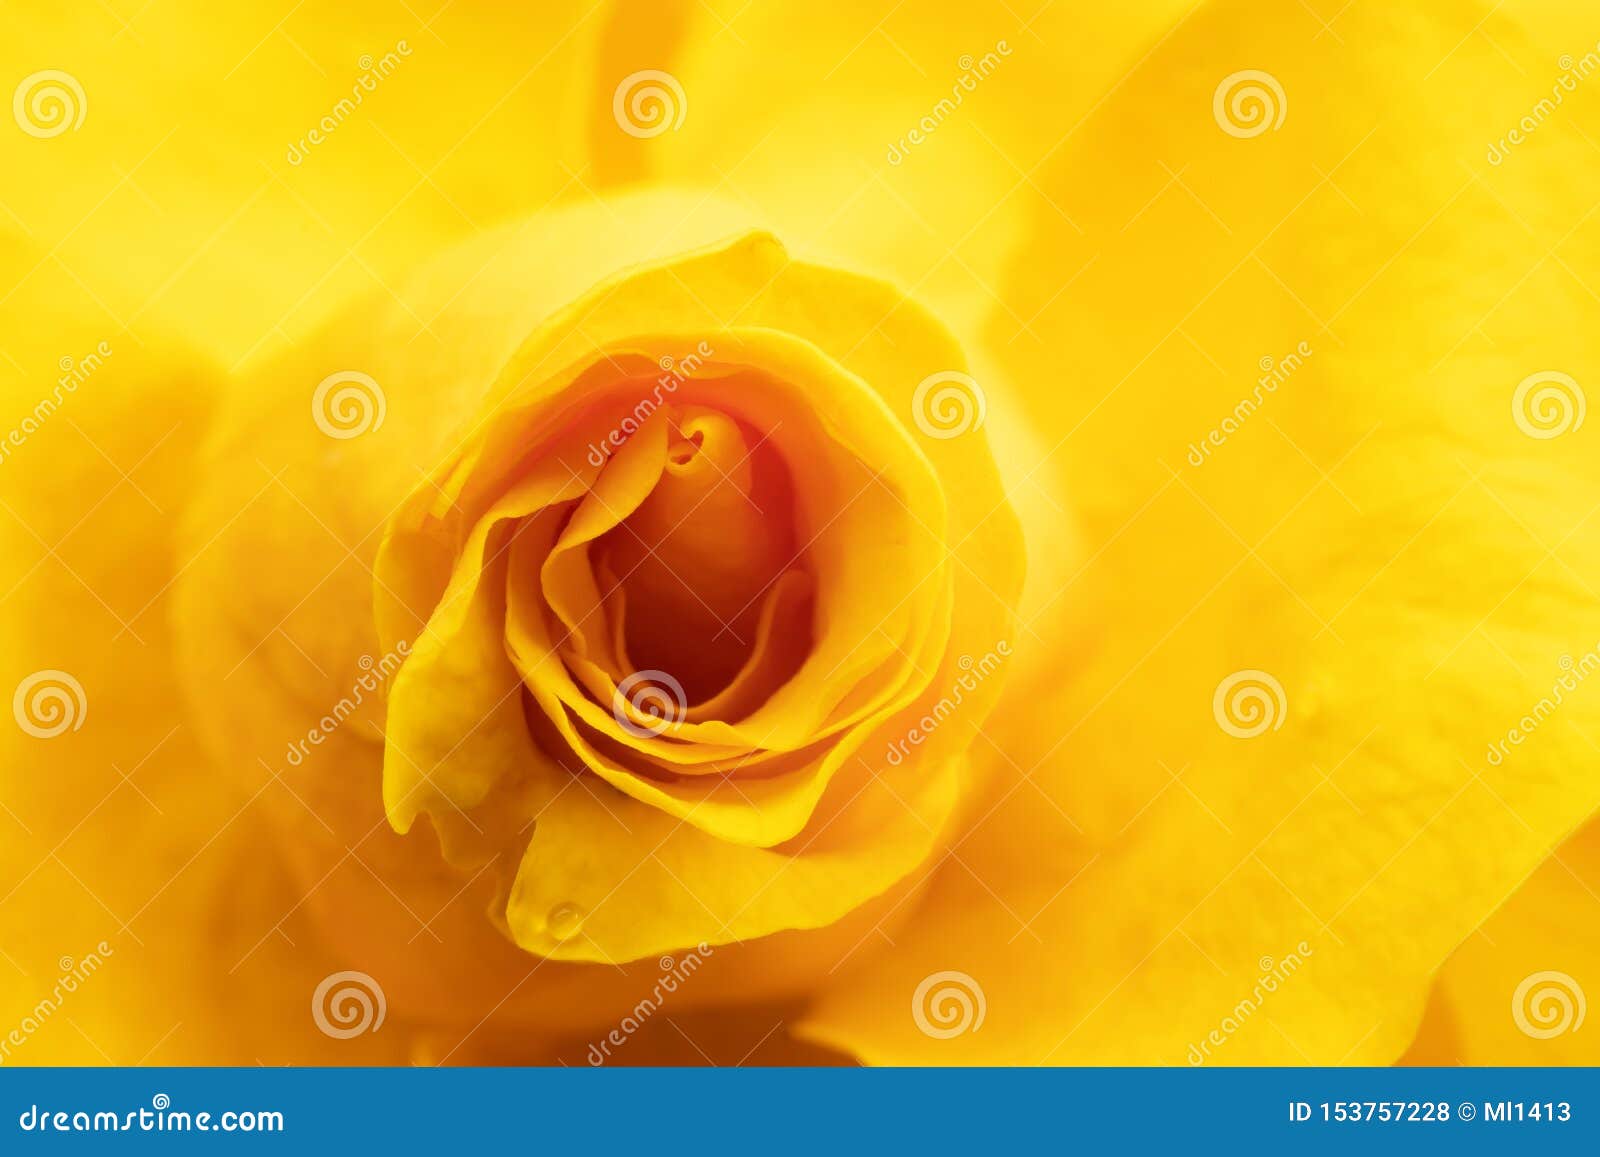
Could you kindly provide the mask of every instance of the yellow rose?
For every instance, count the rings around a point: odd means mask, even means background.
[[[1012,12],[1006,5],[553,3],[530,15],[460,0],[427,20],[389,3],[200,19],[186,2],[113,19],[24,5],[0,57],[9,86],[48,68],[79,82],[88,117],[52,137],[0,125],[0,231],[0,430],[29,428],[0,464],[0,627],[9,693],[83,689],[76,730],[45,714],[0,731],[0,1030],[35,1010],[64,953],[112,952],[71,1008],[0,1060],[318,1061],[1092,1063],[1593,1062],[1580,1011],[1600,985],[1600,946],[1580,931],[1597,890],[1594,765],[1600,685],[1578,682],[1596,648],[1593,418],[1581,420],[1597,374],[1594,33],[1584,4],[1289,5],[1249,0]],[[849,596],[865,670],[806,668],[834,636],[777,629],[823,604],[829,579],[881,563]],[[899,499],[809,544],[803,523],[868,445]],[[366,973],[389,1011],[378,1032],[330,1035],[305,1006],[347,971]],[[983,389],[982,428],[944,440],[917,425],[917,387],[965,372]],[[42,426],[33,417],[67,357],[104,363]],[[695,714],[719,679],[753,693],[712,720]],[[895,588],[914,549],[928,552],[928,589]],[[566,506],[596,533],[551,538],[550,511]],[[768,460],[790,463],[787,502],[768,504]],[[559,447],[575,480],[517,460]],[[777,732],[716,730],[748,706]],[[663,356],[694,370],[657,398]],[[154,85],[128,37],[168,62]],[[736,386],[765,373],[760,410]]]
[[[452,863],[496,885],[491,918],[522,948],[552,959],[612,963],[832,924],[906,877],[931,855],[973,773],[963,754],[1001,688],[1023,565],[1019,533],[981,429],[988,399],[947,330],[902,293],[869,278],[790,258],[774,236],[750,231],[637,265],[655,249],[686,246],[681,226],[695,201],[655,195],[566,210],[504,229],[422,270],[402,292],[432,332],[381,300],[335,320],[324,335],[247,379],[221,409],[189,541],[214,544],[179,581],[191,678],[222,759],[245,764],[241,739],[276,727],[286,775],[319,814],[336,791],[381,789],[388,821],[402,833],[426,815]],[[270,638],[241,662],[241,646],[303,612],[323,628]],[[252,679],[249,693],[219,700],[210,690],[231,677]],[[406,853],[423,865],[437,853],[413,836]]]

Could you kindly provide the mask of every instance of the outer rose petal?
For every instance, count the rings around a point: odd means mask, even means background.
[[[1420,1065],[1593,1065],[1600,1062],[1600,1035],[1592,1022],[1600,1013],[1600,879],[1600,821],[1591,821],[1536,871],[1511,899],[1458,947],[1439,972],[1421,1029],[1403,1061]]]
[[[309,997],[320,978],[339,967],[306,941],[298,950],[262,935],[298,893],[277,865],[277,837],[262,824],[258,799],[284,790],[265,772],[242,784],[213,776],[182,718],[168,617],[176,563],[172,519],[194,484],[195,452],[212,407],[207,375],[194,357],[144,328],[138,336],[122,330],[74,277],[0,235],[0,287],[27,284],[7,305],[0,329],[0,413],[0,682],[5,704],[0,731],[0,1023],[23,1040],[0,1036],[0,1058],[6,1065],[404,1061],[405,1037],[399,1032],[338,1043],[315,1029]],[[61,734],[46,739],[26,732],[15,717],[14,690],[40,670],[63,671],[75,681],[83,696],[24,716]]]
[[[1054,684],[1021,689],[987,730],[1008,749],[997,790],[896,949],[839,978],[810,1014],[805,1032],[875,1062],[1129,1063],[1387,1062],[1402,1053],[1420,1019],[1432,970],[1593,809],[1600,697],[1586,687],[1501,766],[1484,749],[1549,694],[1564,654],[1580,655],[1600,636],[1591,575],[1600,573],[1593,421],[1557,440],[1528,437],[1511,413],[1518,382],[1552,368],[1591,384],[1600,376],[1600,227],[1593,213],[1595,111],[1575,102],[1496,170],[1484,153],[1540,94],[1499,55],[1510,51],[1532,78],[1552,63],[1485,6],[1437,6],[1437,16],[1348,8],[1329,37],[1310,14],[1254,2],[1205,5],[1136,66],[1065,145],[1016,157],[1085,230],[1081,236],[1043,205],[1004,296],[1044,342],[999,316],[990,328],[1016,382],[1024,382],[1085,527],[1088,553],[1055,602],[1080,623]],[[1213,117],[1213,94],[1226,75],[1248,66],[1270,70],[1288,97],[1285,123],[1252,140],[1225,133]],[[940,1040],[920,1032],[908,1006],[925,976],[952,968],[970,974],[988,998],[982,1030]],[[1265,669],[1285,692],[1276,730],[1238,739],[1213,718],[1213,693],[1233,672]],[[1235,408],[1303,340],[1312,349],[1250,409]],[[1304,967],[1260,1001],[1257,982],[1305,942]],[[1226,437],[1194,466],[1187,455],[1227,418]]]

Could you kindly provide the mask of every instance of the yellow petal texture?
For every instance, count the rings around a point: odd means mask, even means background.
[[[1014,158],[1083,230],[1038,201],[1029,244],[1013,257],[1004,296],[1040,340],[1003,314],[993,317],[988,343],[1027,396],[1082,530],[1085,551],[1046,614],[1071,627],[1054,683],[1022,688],[985,729],[999,747],[995,786],[893,949],[843,973],[810,1013],[804,1032],[874,1063],[1386,1063],[1404,1052],[1422,1015],[1432,972],[1595,807],[1599,686],[1578,685],[1547,723],[1536,707],[1600,634],[1591,578],[1599,561],[1592,424],[1579,425],[1575,392],[1522,407],[1542,387],[1595,381],[1600,231],[1592,204],[1600,110],[1588,92],[1569,100],[1500,165],[1485,151],[1535,104],[1594,40],[1576,19],[1529,33],[1512,15],[1471,3],[1326,11],[1239,1],[1203,4],[1118,80],[1080,128]],[[1486,748],[1529,717],[1530,733],[1497,762]],[[1257,127],[1230,97],[1241,83],[1255,83]],[[929,1005],[957,971],[968,998]]]
[[[105,310],[141,334],[147,325],[179,332],[226,368],[269,357],[315,330],[329,312],[356,294],[383,293],[400,309],[416,306],[393,296],[406,274],[422,256],[580,189],[587,174],[582,129],[604,7],[579,0],[541,4],[536,14],[484,0],[463,0],[426,13],[418,6],[363,0],[334,7],[243,4],[221,16],[209,5],[189,1],[65,12],[44,0],[9,5],[0,68],[8,98],[22,79],[43,71],[66,73],[81,95],[68,97],[82,123],[47,140],[10,129],[0,136],[0,171],[28,174],[7,184],[0,220],[39,241],[38,267],[66,269],[89,286]],[[48,131],[56,125],[40,112],[37,125]],[[109,262],[115,281],[97,274]]]
[[[217,777],[182,715],[170,622],[177,514],[194,477],[195,453],[211,411],[208,368],[179,343],[121,329],[86,287],[31,247],[0,235],[0,285],[27,281],[0,323],[0,650],[6,709],[0,728],[0,1058],[6,1064],[254,1063],[259,1061],[404,1062],[404,1037],[392,1032],[339,1046],[310,1017],[311,993],[337,965],[308,940],[299,950],[264,934],[297,897],[257,801],[283,789],[263,770],[253,782]],[[238,967],[254,945],[253,967]]]
[[[961,351],[927,314],[882,283],[794,260],[762,232],[723,236],[729,212],[704,213],[705,198],[647,196],[582,207],[510,227],[421,271],[407,294],[436,293],[437,353],[406,345],[415,323],[382,301],[335,322],[302,352],[240,382],[224,406],[210,455],[217,477],[189,516],[194,559],[180,582],[191,689],[223,758],[255,755],[279,766],[317,814],[370,815],[380,789],[401,830],[426,811],[452,860],[511,889],[494,901],[505,930],[542,957],[618,961],[832,923],[889,889],[927,855],[960,792],[964,743],[996,692],[1021,571],[1020,540],[980,432],[951,439],[924,435],[913,402],[924,378],[964,369]],[[649,525],[648,499],[686,451],[668,428],[669,415],[712,441],[697,407],[762,420],[791,470],[798,539],[808,543],[809,577],[772,590],[774,602],[815,597],[814,644],[787,679],[733,720],[686,717],[664,736],[629,734],[550,654],[570,636],[600,683],[629,646],[581,621],[602,601],[561,559]],[[611,387],[698,349],[703,364],[612,458],[590,453],[636,401]],[[346,370],[360,436],[328,437],[311,406],[319,382]],[[966,708],[910,749],[891,746],[964,680]],[[450,880],[430,839],[417,831],[402,845],[416,879]],[[384,727],[372,701],[338,707],[365,671],[383,675]],[[278,540],[298,545],[269,578],[259,571],[260,550]],[[614,602],[649,615],[648,588],[623,589]],[[645,778],[616,761],[646,755],[661,770]],[[245,697],[215,705],[208,688],[232,682]],[[690,253],[617,274],[643,257],[685,249]],[[290,742],[326,711],[310,746]],[[763,774],[741,781],[736,763],[754,758]],[[301,869],[315,885],[319,851]],[[692,252],[695,232],[715,243]]]
[[[1594,918],[1600,899],[1600,826],[1592,820],[1536,871],[1513,897],[1458,948],[1438,974],[1422,1028],[1403,1060],[1412,1065],[1594,1065],[1600,1057],[1600,1035],[1595,1032],[1593,1001],[1600,990],[1600,938]]]
[[[668,112],[684,108],[676,129],[642,137],[604,122],[592,132],[596,187],[649,180],[703,186],[781,223],[790,249],[823,259],[835,258],[890,278],[964,333],[990,311],[1014,308],[1001,291],[1000,270],[1006,255],[1027,244],[1028,215],[1050,195],[1020,161],[1056,141],[1086,115],[1125,69],[1193,5],[1171,0],[1094,11],[1020,8],[999,1],[898,5],[895,1],[747,4],[679,2],[619,4],[601,44],[596,83],[604,93],[640,91],[648,82],[623,83],[639,70],[667,70],[681,88],[682,100],[666,89]]]

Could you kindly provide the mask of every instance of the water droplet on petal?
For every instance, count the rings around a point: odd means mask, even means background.
[[[563,902],[553,906],[547,917],[547,930],[551,936],[559,940],[565,940],[578,933],[584,918],[584,911],[576,904],[569,902]]]

